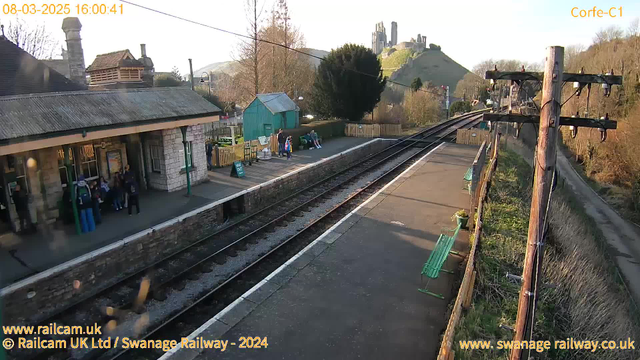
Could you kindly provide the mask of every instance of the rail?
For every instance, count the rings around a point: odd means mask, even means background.
[[[360,162],[338,172],[330,175],[288,196],[284,199],[243,217],[237,221],[228,223],[209,235],[137,271],[125,277],[116,283],[92,293],[65,307],[60,309],[38,323],[47,324],[56,318],[73,312],[75,307],[121,287],[130,285],[131,281],[142,278],[147,273],[156,268],[161,264],[175,259],[208,240],[234,227],[241,226],[249,220],[280,204],[285,204],[291,199],[322,184],[347,173],[364,164],[365,169],[350,177],[341,184],[364,173],[378,165],[416,145],[415,140],[423,139],[444,130],[448,131],[448,136],[456,130],[449,131],[451,127],[459,128],[477,122],[477,116],[478,112],[470,113],[438,123],[416,134],[399,139],[395,144],[367,157]],[[184,274],[195,266],[190,266],[168,280],[154,285],[149,291],[157,291],[160,286]],[[237,242],[230,244],[219,244],[223,249],[227,249]],[[322,193],[324,194],[340,186],[339,184]],[[126,308],[131,305],[133,301],[118,308]],[[37,354],[35,358],[42,358],[41,354]],[[366,163],[374,160],[373,164],[366,165]],[[108,318],[103,315],[99,321]],[[269,225],[272,225],[274,221],[269,221]],[[382,160],[375,161],[382,156]]]
[[[472,114],[452,123],[443,123],[444,127],[438,127],[438,130],[430,131],[431,135],[435,135],[443,133],[419,151],[368,183],[368,184],[353,193],[344,200],[337,204],[329,211],[309,223],[303,228],[239,271],[217,286],[205,295],[196,300],[166,321],[152,330],[146,333],[142,339],[145,340],[153,335],[162,329],[175,323],[187,323],[181,317],[196,308],[203,302],[215,295],[219,295],[220,290],[227,286],[251,269],[257,266],[274,254],[285,245],[300,237],[305,233],[312,232],[315,225],[327,219],[331,219],[336,212],[346,204],[351,202],[359,196],[366,193],[372,188],[378,185],[381,181],[413,161],[417,159],[427,151],[438,145],[446,138],[455,133],[458,128],[469,124],[475,122],[477,114]],[[251,233],[246,236],[235,241],[211,256],[217,255],[223,251],[230,248],[247,239],[262,229],[272,225],[272,223],[269,223]],[[113,360],[120,358],[129,351],[129,349],[124,349],[108,359]],[[307,204],[298,207],[291,212],[297,212]],[[310,200],[310,202],[319,197],[324,196],[325,192]],[[383,160],[382,162],[396,155],[394,153]],[[201,320],[202,316],[192,316]],[[172,331],[169,331],[174,336],[178,335]],[[226,297],[223,296],[217,296],[218,299]],[[469,120],[466,124],[463,120]]]

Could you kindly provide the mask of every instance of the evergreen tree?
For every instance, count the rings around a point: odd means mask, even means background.
[[[345,118],[351,121],[360,121],[366,112],[370,112],[380,100],[381,94],[385,87],[386,79],[382,75],[381,65],[376,55],[368,48],[353,44],[346,44],[340,48],[331,51],[318,67],[314,84],[312,90],[311,109],[320,115],[331,117]]]
[[[417,91],[421,88],[423,84],[419,76],[412,81],[411,86],[410,86],[412,91]]]

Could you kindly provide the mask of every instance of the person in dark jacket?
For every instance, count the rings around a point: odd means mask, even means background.
[[[119,172],[114,173],[113,182],[113,186],[112,190],[113,194],[112,196],[113,200],[113,206],[116,211],[118,211],[122,209],[123,208],[122,203],[123,189],[123,185],[121,180],[121,176]]]
[[[280,128],[278,132],[277,136],[279,147],[278,157],[279,156],[284,156],[285,152],[285,149],[284,149],[286,141],[286,137],[284,133],[282,128]]]
[[[13,192],[12,197],[15,207],[16,211],[18,214],[20,225],[20,232],[24,233],[28,229],[32,229],[34,228],[29,210],[28,203],[28,195],[25,191],[21,189],[21,185],[17,184]]]
[[[210,170],[213,168],[212,163],[213,146],[211,142],[209,140],[206,145],[206,154],[208,170]]]
[[[127,191],[129,199],[128,213],[131,217],[132,213],[132,209],[135,204],[138,215],[140,213],[139,200],[138,198],[139,194],[139,188],[137,183],[134,178],[133,180],[131,180],[127,186]]]
[[[90,186],[90,190],[92,199],[92,206],[94,218],[96,224],[101,224],[101,217],[100,204],[102,203],[101,196],[101,191],[98,186],[96,181],[92,181]]]
[[[125,191],[125,201],[124,208],[128,207],[129,203],[128,199],[129,195],[129,191],[127,189],[132,181],[135,181],[135,177],[133,173],[130,169],[130,165],[127,164],[125,167],[125,171],[123,175],[122,175]]]

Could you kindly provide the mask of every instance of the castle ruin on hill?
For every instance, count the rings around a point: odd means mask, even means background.
[[[412,49],[419,51],[426,48],[426,36],[418,34],[416,38],[412,38],[411,41],[398,43],[397,40],[397,24],[394,20],[391,24],[391,34],[390,39],[388,42],[387,40],[386,30],[382,21],[376,24],[375,30],[372,34],[372,51],[377,55],[381,54],[385,47],[392,48],[396,50],[407,49]]]

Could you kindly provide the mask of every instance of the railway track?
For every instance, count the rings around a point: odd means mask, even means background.
[[[275,229],[285,226],[327,199],[388,161],[404,154],[417,146],[423,148],[349,196],[322,216],[315,219],[296,231],[293,235],[260,256],[242,269],[230,275],[211,290],[204,292],[187,303],[181,310],[166,314],[165,319],[157,319],[137,334],[143,338],[178,338],[200,325],[202,319],[211,317],[281,264],[311,241],[318,235],[383,184],[385,180],[407,167],[419,155],[452,134],[456,129],[470,126],[480,121],[478,114],[468,114],[436,125],[412,136],[401,139],[390,147],[368,157],[358,164],[320,180],[278,202],[226,225],[207,237],[167,257],[43,321],[42,324],[74,325],[107,324],[127,313],[145,313],[145,301],[150,298],[161,302],[167,299],[167,293],[183,290],[188,283],[192,282],[267,238]],[[11,358],[39,359],[90,358],[154,358],[161,354],[149,352],[107,351],[97,349],[73,354],[65,350],[55,349],[49,351],[25,353],[10,353]],[[147,296],[141,295],[141,288],[146,288],[148,284]]]

